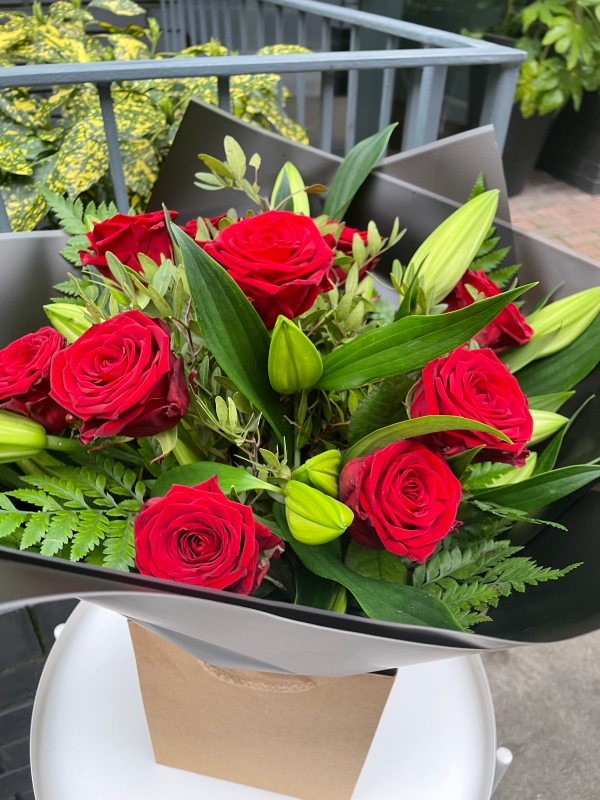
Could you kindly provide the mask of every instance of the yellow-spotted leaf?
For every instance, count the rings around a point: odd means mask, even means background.
[[[135,16],[142,15],[146,13],[144,9],[132,0],[91,0],[88,6],[90,8],[101,8],[119,16]]]
[[[76,196],[85,191],[100,180],[108,169],[108,152],[104,136],[104,131],[101,119],[93,118],[77,123],[66,135],[58,155],[54,171],[58,180],[63,184],[64,190],[71,196]]]
[[[148,140],[143,138],[135,140],[122,142],[120,146],[125,179],[128,189],[142,196],[146,196],[150,192],[158,174],[158,158],[154,147]]]

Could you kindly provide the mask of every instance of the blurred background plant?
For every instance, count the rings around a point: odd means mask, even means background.
[[[23,88],[0,91],[0,186],[14,231],[33,230],[48,212],[40,187],[45,186],[53,192],[98,203],[113,199],[101,110],[96,88],[89,84],[57,86],[45,92]],[[227,56],[228,51],[216,40],[184,49],[178,53],[157,53],[161,32],[157,21],[149,17],[145,28],[131,22],[146,12],[132,0],[93,0],[84,8],[79,0],[58,0],[50,5],[45,15],[40,4],[34,2],[32,15],[19,11],[4,12],[0,17],[0,67],[22,65],[177,57]],[[137,211],[143,211],[161,163],[167,153],[191,96],[217,106],[217,78],[201,78],[113,83],[112,93],[125,175],[131,206]],[[285,113],[285,104],[290,95],[277,74],[234,75],[229,86],[233,113],[244,120],[278,132],[297,141],[308,143],[306,132]],[[295,45],[275,45],[258,50],[259,55],[309,51]],[[119,25],[98,21],[91,13],[95,8],[109,12]]]

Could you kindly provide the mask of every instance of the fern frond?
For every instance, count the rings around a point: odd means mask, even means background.
[[[43,512],[38,512],[30,515],[25,525],[23,535],[21,539],[20,548],[23,550],[38,545],[48,532],[50,521],[50,514]]]
[[[521,264],[516,264],[509,267],[505,267],[494,271],[487,276],[501,289],[505,288],[513,279],[521,267]]]
[[[15,512],[3,510],[0,513],[0,540],[7,538],[13,534],[25,521],[29,516],[25,513]]]
[[[79,520],[77,514],[71,511],[60,511],[51,516],[47,532],[44,538],[40,551],[41,555],[51,556],[56,555],[70,540],[73,534],[77,529]]]
[[[103,565],[109,568],[123,571],[127,571],[134,566],[134,559],[135,549],[133,533],[133,519],[129,519],[112,521],[104,545],[104,554]]]
[[[476,197],[486,191],[485,182],[483,172],[480,172],[475,183],[468,199],[470,200]]]
[[[496,248],[500,241],[500,237],[491,236],[485,240],[481,246],[475,257],[476,259],[486,255],[492,251]]]
[[[498,267],[506,257],[510,251],[510,247],[507,247],[495,250],[482,257],[475,260],[472,265],[472,269],[477,270],[482,270],[487,273],[489,273]]]
[[[109,529],[110,522],[103,512],[99,510],[97,511],[84,511],[79,516],[79,521],[76,532],[73,538],[70,557],[71,561],[78,561],[84,558],[95,548],[96,548],[105,537]]]

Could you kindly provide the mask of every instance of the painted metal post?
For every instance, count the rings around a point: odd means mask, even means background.
[[[229,83],[229,76],[220,76],[217,78],[218,88],[218,104],[220,109],[229,112],[231,111]]]
[[[0,233],[10,233],[12,229],[11,230],[11,226],[6,207],[1,191],[0,192]]]
[[[428,66],[423,68],[414,70],[407,104],[402,143],[402,150],[408,150],[435,141],[437,137],[442,109],[447,72],[447,66]]]
[[[520,64],[498,64],[488,67],[489,71],[486,88],[486,93],[480,119],[480,125],[493,124],[497,141],[501,151],[503,151],[509,126],[516,87],[520,69]]]
[[[345,153],[347,154],[352,148],[356,141],[356,124],[358,100],[359,78],[359,71],[355,70],[348,70],[347,104],[345,142]],[[350,40],[350,51],[357,51],[360,47],[360,31],[357,26],[352,26]]]
[[[98,83],[98,89],[109,156],[110,170],[117,207],[120,213],[127,213],[129,209],[129,202],[126,187],[119,144],[117,127],[111,93],[111,83]]]

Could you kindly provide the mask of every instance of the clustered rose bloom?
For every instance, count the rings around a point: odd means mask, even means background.
[[[285,545],[267,527],[257,522],[250,507],[228,499],[218,486],[218,478],[214,477],[196,487],[173,486],[164,497],[149,499],[134,520],[134,535],[136,550],[136,566],[142,574],[215,589],[224,589],[241,594],[251,594],[260,584],[269,567],[270,558],[278,558]]]
[[[489,347],[497,351],[527,343],[533,334],[533,330],[514,303],[509,303],[490,324],[476,335],[473,339],[482,347]],[[473,271],[468,269],[455,288],[443,301],[448,305],[447,312],[461,309],[472,304],[476,301],[468,289],[469,286],[485,298],[495,296],[501,293],[499,288],[486,274],[483,270]]]
[[[53,357],[66,346],[66,339],[52,327],[43,327],[34,333],[28,334],[15,341],[0,351],[0,408],[23,415],[39,423],[50,433],[59,433],[66,426],[66,411],[49,397],[50,387],[50,367]]]
[[[173,253],[170,235],[167,229],[163,210],[137,215],[118,214],[109,219],[94,224],[92,231],[86,234],[93,254],[83,251],[79,253],[82,265],[94,265],[104,277],[112,277],[105,254],[109,251],[124,264],[139,273],[143,271],[137,255],[141,253],[147,256],[158,265],[161,263],[161,255],[171,259]],[[168,211],[172,221],[177,217],[177,212]]]
[[[345,225],[336,244],[333,234],[326,234],[324,238],[326,242],[332,249],[336,249],[345,255],[352,256],[352,247],[354,235],[358,234],[366,246],[368,239],[368,231],[363,231]],[[329,274],[330,280],[340,286],[344,285],[348,273],[340,266],[333,266]],[[379,260],[379,257],[368,261],[366,265],[360,270],[359,277],[360,279],[368,272],[375,267]]]
[[[489,348],[473,350],[458,348],[447,356],[432,361],[423,369],[422,376],[415,386],[410,407],[410,416],[414,418],[430,415],[453,415],[475,420],[496,428],[512,440],[512,444],[500,441],[492,435],[476,431],[446,431],[422,437],[429,446],[449,456],[483,445],[484,449],[476,456],[479,461],[498,461],[517,466],[523,466],[528,454],[526,444],[532,437],[533,422],[526,397],[521,390],[516,379]]]
[[[390,552],[421,563],[434,552],[437,543],[453,529],[461,496],[461,485],[444,460],[422,444],[413,440],[403,440],[389,445],[366,456],[352,459],[343,468],[340,477],[340,500],[351,508],[355,516],[349,530],[351,537],[358,543],[366,547],[378,549],[384,548]]]
[[[336,255],[326,243],[312,219],[286,211],[271,211],[243,219],[221,230],[213,241],[199,243],[214,259],[226,269],[255,307],[268,329],[272,329],[279,315],[292,319],[310,309],[319,294],[332,288],[327,275]]]
[[[170,329],[164,321],[148,317],[135,309],[118,315],[100,324],[94,325],[67,348],[59,352],[52,361],[50,376],[51,396],[58,404],[83,421],[80,436],[81,443],[88,444],[95,437],[111,437],[119,434],[134,437],[151,436],[174,427],[187,411],[189,397],[183,361],[175,356],[170,345]]]

